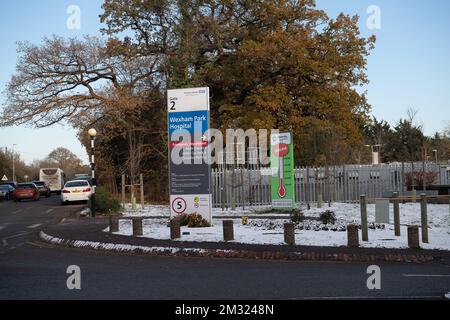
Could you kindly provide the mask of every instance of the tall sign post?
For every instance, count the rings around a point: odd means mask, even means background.
[[[189,214],[196,213],[200,215],[211,223],[212,219],[211,173],[210,164],[205,161],[204,152],[209,144],[209,139],[206,135],[209,128],[210,116],[209,88],[193,88],[185,89],[168,90],[168,138],[169,164],[170,209],[172,218],[182,214]]]
[[[293,137],[291,133],[271,134],[271,170],[272,174],[271,179],[271,185],[272,205],[273,209],[278,209],[287,210],[296,208],[295,193],[294,159]]]

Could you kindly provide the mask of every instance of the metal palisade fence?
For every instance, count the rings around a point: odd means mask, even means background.
[[[320,196],[324,201],[358,203],[360,195],[365,194],[369,200],[382,197],[394,192],[398,192],[402,195],[410,195],[412,189],[423,190],[423,175],[428,184],[445,185],[450,185],[450,165],[437,165],[433,163],[397,163],[393,164],[369,165],[353,165],[318,167],[295,167],[295,180],[296,200],[300,203],[317,202]],[[270,168],[242,165],[220,165],[212,170],[211,184],[213,201],[213,206],[219,208],[227,208],[271,205],[270,178],[271,173]]]

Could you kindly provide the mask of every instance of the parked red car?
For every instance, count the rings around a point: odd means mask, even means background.
[[[40,193],[36,185],[32,183],[20,183],[22,184],[18,184],[18,185],[14,192],[14,199],[16,202],[20,201],[24,199],[30,199],[36,201],[40,200]]]

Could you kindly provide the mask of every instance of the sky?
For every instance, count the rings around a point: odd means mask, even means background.
[[[331,17],[335,17],[341,12],[360,15],[361,34],[365,36],[376,35],[377,43],[368,60],[367,72],[370,84],[361,89],[367,91],[368,100],[372,107],[372,114],[378,119],[384,119],[394,126],[400,118],[405,117],[409,107],[418,111],[416,121],[423,125],[426,135],[432,135],[436,132],[441,132],[450,120],[450,1],[446,0],[369,0],[317,0],[317,7],[322,9]],[[11,76],[14,72],[17,60],[16,47],[17,41],[27,41],[38,44],[46,36],[57,35],[67,37],[80,37],[84,35],[100,35],[99,30],[101,26],[98,16],[102,13],[102,0],[41,0],[37,1],[23,0],[0,1],[0,38],[2,42],[0,49],[0,106],[4,104],[5,99],[2,93]],[[76,137],[75,131],[67,125],[56,125],[45,129],[34,129],[21,126],[17,127],[0,128],[0,148],[15,148],[25,162],[30,163],[35,159],[42,159],[57,147],[66,147],[88,164],[88,155]],[[81,19],[80,29],[69,29],[66,24],[71,14],[66,12],[71,5],[80,7]],[[368,12],[368,8],[374,4],[379,11],[379,15],[375,15],[373,9]]]

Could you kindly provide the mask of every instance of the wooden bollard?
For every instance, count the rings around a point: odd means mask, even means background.
[[[361,195],[360,198],[361,218],[362,242],[363,241],[369,241],[368,234],[368,227],[367,208],[367,200],[366,195]]]
[[[400,209],[399,202],[398,197],[399,199],[399,194],[398,192],[394,192],[393,195],[394,201],[393,199],[394,215],[394,222],[395,236],[401,236],[400,217]]]
[[[223,233],[224,241],[233,241],[234,239],[234,230],[233,221],[231,220],[224,220],[223,223]]]
[[[141,218],[133,218],[132,220],[133,232],[133,236],[142,236],[143,234],[143,219]]]
[[[408,226],[408,244],[409,248],[417,249],[420,248],[419,237],[419,227],[417,226]]]
[[[347,227],[348,243],[348,247],[353,248],[359,247],[359,226],[355,225],[350,225]]]
[[[284,226],[284,240],[286,244],[291,245],[295,245],[295,224],[293,223],[285,223]]]
[[[179,218],[175,218],[170,221],[170,234],[171,240],[177,239],[181,238],[181,229],[180,222],[181,222]]]
[[[110,233],[114,233],[119,232],[119,220],[117,216],[111,216],[113,215],[109,216],[109,227]]]
[[[421,196],[421,215],[422,235],[422,242],[427,243],[429,242],[428,233],[428,226],[427,207],[427,197],[425,193],[422,193]]]

